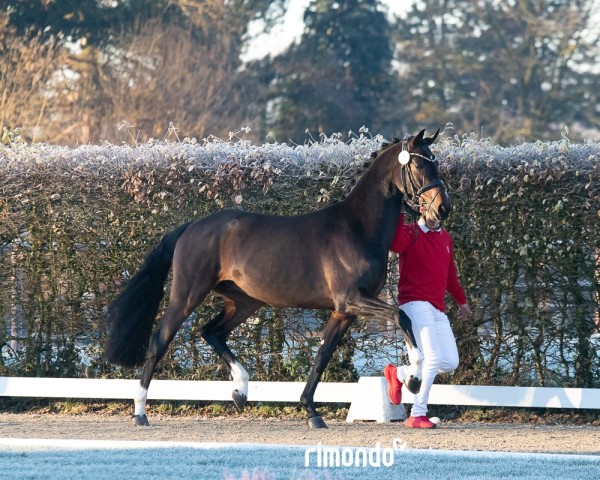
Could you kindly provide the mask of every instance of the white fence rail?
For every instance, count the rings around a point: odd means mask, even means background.
[[[600,389],[564,388],[444,385],[433,385],[428,404],[500,407],[559,408],[582,409],[600,409]],[[0,396],[83,399],[132,399],[139,385],[139,380],[8,377],[0,377]],[[230,401],[233,382],[217,381],[153,380],[147,398],[158,400],[222,401]],[[315,401],[325,403],[352,403],[366,396],[372,396],[374,377],[362,377],[358,383],[338,383],[320,382],[315,394]],[[306,383],[300,382],[254,382],[250,381],[248,401],[289,402],[298,402]],[[404,389],[402,403],[413,403],[413,395]]]

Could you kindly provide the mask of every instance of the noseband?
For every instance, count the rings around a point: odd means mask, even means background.
[[[416,183],[409,167],[411,157],[416,156],[430,162],[435,161],[435,156],[427,157],[415,152],[409,152],[408,147],[408,139],[402,140],[402,152],[408,152],[408,159],[403,163],[401,160],[401,179],[403,189],[408,198],[408,183],[413,195],[409,198],[405,199],[406,206],[415,213],[420,213],[418,208],[422,205],[421,196],[422,194],[436,187],[444,187],[444,183],[440,178],[419,188]],[[439,191],[431,201],[427,209],[429,210],[433,202],[439,193]]]

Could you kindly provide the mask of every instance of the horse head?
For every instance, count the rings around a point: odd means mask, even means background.
[[[439,165],[434,154],[430,151],[430,145],[438,138],[439,128],[432,137],[424,137],[425,132],[423,128],[416,136],[409,136],[395,145],[394,156],[397,151],[397,168],[394,182],[399,190],[405,194],[405,205],[411,210],[428,218],[440,221],[446,219],[451,210],[451,203],[443,182],[439,175]]]

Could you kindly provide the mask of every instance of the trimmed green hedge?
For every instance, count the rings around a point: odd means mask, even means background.
[[[102,316],[127,272],[133,273],[155,242],[170,228],[227,206],[280,214],[298,214],[319,208],[347,194],[383,138],[361,135],[346,143],[334,136],[309,145],[292,147],[282,144],[255,146],[243,140],[233,142],[184,140],[178,143],[150,142],[136,147],[107,145],[70,148],[15,143],[0,147],[0,375],[61,376],[136,376],[137,372],[116,369],[102,362]],[[600,267],[600,143],[572,144],[567,140],[503,148],[471,137],[443,139],[434,147],[455,208],[446,225],[453,234],[458,268],[475,314],[469,321],[459,322],[450,310],[462,357],[459,370],[441,381],[484,384],[586,386],[600,386],[598,304]],[[327,313],[266,308],[232,335],[231,345],[256,380],[289,380],[306,379]],[[379,374],[386,362],[404,359],[403,346],[395,326],[361,319],[336,355],[324,377],[328,380],[353,380],[360,374]],[[219,298],[212,298],[185,323],[156,375],[160,378],[225,379],[225,370],[199,337],[198,328],[218,308]],[[394,258],[389,284],[381,295],[395,302]]]

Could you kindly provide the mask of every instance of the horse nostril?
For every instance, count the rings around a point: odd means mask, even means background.
[[[448,215],[450,211],[450,209],[445,206],[443,204],[439,206],[438,211],[439,214],[442,219],[445,219]]]

